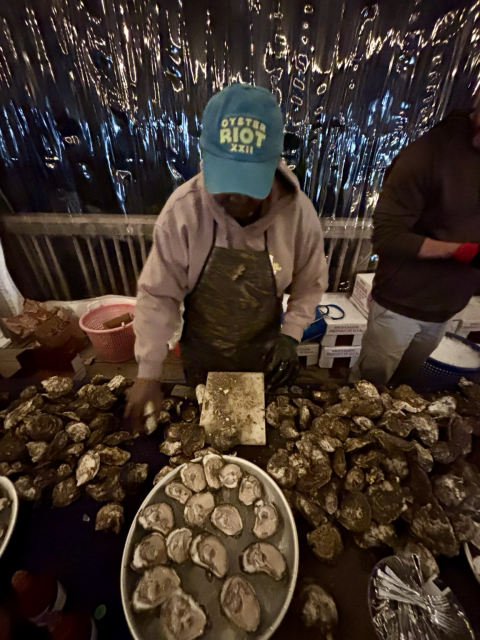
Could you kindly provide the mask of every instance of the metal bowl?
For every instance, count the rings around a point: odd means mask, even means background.
[[[245,459],[224,455],[225,464],[235,463],[245,472],[258,478],[262,485],[265,499],[276,506],[280,519],[280,525],[277,533],[266,541],[275,545],[284,555],[288,568],[288,575],[283,581],[276,582],[264,574],[247,575],[248,579],[255,589],[261,607],[262,617],[257,633],[247,635],[254,640],[266,640],[272,636],[282,620],[292,600],[297,578],[299,559],[299,545],[294,517],[281,489],[262,469]],[[245,633],[233,626],[220,611],[219,596],[223,581],[208,576],[204,569],[189,563],[174,566],[182,582],[182,588],[206,609],[209,623],[200,640],[216,640],[223,638],[230,640],[245,639]],[[121,572],[121,594],[124,611],[131,634],[135,640],[165,640],[158,623],[158,617],[152,612],[137,614],[132,611],[130,600],[140,574],[129,568],[134,547],[147,533],[137,524],[138,512],[129,531],[123,554]],[[209,523],[203,528],[219,536],[228,548],[230,566],[229,575],[240,573],[240,555],[247,546],[257,540],[252,533],[254,520],[253,507],[246,507],[238,501],[238,490],[223,489],[214,493],[217,503],[230,502],[238,508],[245,524],[241,537],[227,539]],[[165,486],[178,476],[182,467],[178,467],[159,482],[152,490],[142,504],[139,511],[153,503],[164,501],[173,506],[177,527],[181,522],[180,518],[184,507],[166,496],[164,490]]]
[[[0,512],[0,527],[6,527],[5,535],[0,540],[0,558],[1,558],[12,536],[18,515],[18,498],[13,483],[7,478],[3,476],[0,476],[0,497],[8,497],[11,501],[11,505],[6,509]]]

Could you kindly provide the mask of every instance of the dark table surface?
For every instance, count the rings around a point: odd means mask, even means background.
[[[53,508],[48,501],[39,505],[21,504],[18,522],[11,541],[4,555],[0,560],[0,602],[6,601],[10,579],[15,570],[23,568],[35,573],[49,573],[57,577],[66,588],[68,596],[67,607],[86,610],[92,613],[101,604],[106,605],[106,616],[97,623],[100,640],[127,640],[131,638],[123,612],[120,594],[120,566],[125,541],[132,521],[141,503],[151,489],[153,477],[168,460],[158,450],[162,435],[160,429],[148,439],[137,439],[131,449],[133,461],[149,462],[150,468],[149,477],[142,491],[125,501],[125,524],[119,535],[95,531],[95,516],[101,504],[85,497],[66,508]],[[333,594],[337,604],[340,622],[335,638],[339,640],[372,640],[376,638],[369,616],[367,592],[370,573],[374,565],[385,553],[380,550],[361,551],[346,534],[344,538],[346,549],[334,567],[329,567],[320,563],[308,548],[305,536],[310,527],[301,519],[297,519],[300,544],[300,562],[299,581],[312,577]],[[476,634],[480,639],[480,585],[475,581],[463,554],[455,559],[440,559],[441,577],[452,589],[465,609]],[[299,630],[303,640],[318,640],[318,632],[300,629],[298,616],[293,605],[273,638],[277,640],[290,640],[299,636]],[[271,444],[265,447],[243,447],[238,451],[240,455],[264,467],[275,447]],[[27,640],[27,633],[22,631],[21,640]]]

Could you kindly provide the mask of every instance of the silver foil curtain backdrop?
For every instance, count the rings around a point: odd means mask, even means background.
[[[231,82],[255,83],[273,91],[285,114],[285,156],[327,226],[330,220],[363,223],[371,218],[385,169],[401,147],[431,127],[453,107],[467,108],[480,77],[480,1],[469,0],[381,0],[377,3],[354,0],[30,0],[4,3],[0,10],[0,182],[2,210],[9,213],[158,214],[172,190],[198,172],[202,110],[212,94]]]

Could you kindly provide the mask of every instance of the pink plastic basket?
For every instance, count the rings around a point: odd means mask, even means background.
[[[88,336],[98,354],[104,358],[107,363],[119,363],[127,361],[134,357],[134,349],[135,337],[132,322],[124,326],[112,329],[104,329],[103,326],[105,322],[127,313],[134,315],[135,311],[135,303],[110,303],[91,309],[82,316],[79,323],[81,328]]]

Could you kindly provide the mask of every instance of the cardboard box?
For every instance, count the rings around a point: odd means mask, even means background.
[[[320,347],[319,343],[301,343],[297,348],[297,352],[300,357],[307,357],[307,366],[316,365],[319,359],[319,353]]]
[[[363,333],[356,333],[348,337],[351,340],[346,344],[338,344],[343,341],[341,339],[346,337],[342,334],[325,335],[321,341],[321,345],[325,347],[346,346],[360,346],[363,338]]]
[[[332,368],[336,358],[347,358],[351,359],[349,364],[350,368],[354,365],[360,354],[361,350],[361,346],[341,347],[322,347],[319,362],[319,368]]]
[[[327,328],[321,343],[324,344],[323,341],[327,336],[340,335],[363,334],[367,327],[367,319],[351,302],[345,294],[333,293],[327,293],[322,298],[321,305],[336,305],[345,311],[345,317],[340,320],[335,320],[328,317],[325,318]],[[336,311],[332,309],[332,315]]]
[[[350,300],[355,307],[366,317],[368,316],[371,299],[371,294],[373,283],[375,273],[357,273],[354,288]]]
[[[480,296],[475,296],[470,301],[466,308],[459,314],[461,317],[461,327],[455,332],[461,336],[467,338],[470,333],[475,333],[480,331]]]

